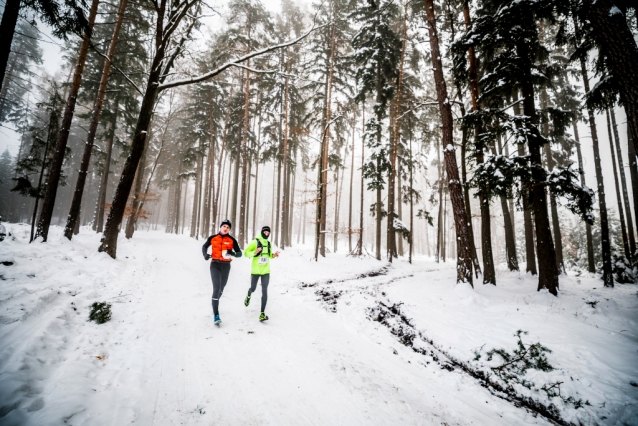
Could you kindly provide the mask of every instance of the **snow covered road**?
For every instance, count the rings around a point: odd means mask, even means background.
[[[350,292],[339,300],[336,314],[316,293],[319,286],[303,287],[300,283],[320,283],[330,279],[349,279],[384,266],[371,259],[356,259],[335,255],[315,264],[306,250],[289,249],[273,262],[268,307],[269,322],[259,323],[259,289],[248,309],[242,303],[249,284],[249,261],[244,258],[233,261],[229,282],[220,301],[221,327],[213,326],[210,300],[212,289],[207,263],[201,257],[201,241],[157,232],[138,232],[132,241],[121,239],[116,262],[96,251],[98,237],[85,232],[71,243],[57,237],[34,252],[22,236],[27,227],[11,225],[17,240],[3,246],[14,265],[2,267],[0,286],[0,425],[130,425],[485,425],[548,424],[545,420],[494,396],[473,379],[458,371],[450,372],[399,344],[386,328],[366,317],[387,282],[403,280],[417,271],[409,268],[390,268],[386,275],[342,282],[337,287]],[[105,300],[113,304],[113,320],[101,326],[87,321],[89,304]],[[453,274],[453,265],[429,264],[434,269],[442,268]]]

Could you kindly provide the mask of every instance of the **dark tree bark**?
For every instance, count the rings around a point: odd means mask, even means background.
[[[125,228],[125,237],[128,239],[132,238],[135,229],[135,225],[138,214],[139,204],[140,206],[142,188],[145,169],[146,157],[147,148],[145,148],[139,163],[136,175],[134,191],[133,190],[131,205],[131,213],[128,218]]]
[[[453,119],[444,76],[439,44],[433,0],[425,0],[426,18],[427,18],[433,70],[442,124],[442,139],[444,146],[444,155],[448,177],[448,183],[453,210],[457,241],[457,282],[463,282],[472,283],[472,260],[467,223],[467,218],[453,141]]]
[[[489,199],[485,195],[484,191],[479,188],[479,197],[481,217],[481,245],[484,265],[483,272],[483,284],[496,284],[495,271],[491,241],[491,224]],[[479,100],[478,74],[477,63],[474,48],[470,47],[468,51],[469,63],[469,82],[473,111],[477,113],[480,109]],[[475,128],[475,156],[478,165],[484,162],[484,156],[482,143],[479,136],[483,133],[482,123],[479,122]],[[469,29],[470,25],[469,6],[467,1],[464,1],[463,6],[464,17],[466,28]],[[467,188],[465,192],[466,204],[469,212],[469,191]],[[468,214],[467,222],[471,233],[471,214]],[[464,179],[465,182],[465,163],[462,164]],[[473,237],[470,238],[473,246]],[[477,258],[475,252],[473,257]]]
[[[596,272],[595,268],[595,264],[593,244],[593,239],[591,225],[588,223],[586,223],[586,242],[587,246],[588,266],[588,272],[592,273]],[[574,136],[577,143],[576,144],[577,155],[579,167],[580,181],[582,186],[586,185],[584,169],[583,168],[583,164],[581,148],[577,126],[576,120],[575,122],[574,120],[573,125]],[[638,182],[638,174],[637,176],[637,184]],[[631,147],[631,143],[628,145]]]
[[[605,193],[600,156],[599,143],[594,115],[592,110],[588,107],[588,117],[593,145],[594,159],[598,193],[599,209],[601,232],[601,241],[603,272],[603,281],[605,287],[613,287],[613,280],[611,260],[611,252],[607,209],[606,206]],[[580,63],[585,93],[590,92],[589,80],[585,60],[581,58]]]
[[[99,233],[103,232],[106,197],[108,186],[108,179],[110,171],[110,166],[112,154],[113,142],[114,142],[119,106],[119,102],[116,100],[114,107],[114,112],[112,120],[110,124],[110,130],[105,142],[105,159],[103,167],[103,173],[101,179],[96,206],[93,230]]]
[[[0,23],[0,40],[3,40],[0,44],[0,87],[3,87],[4,78],[12,45],[13,37],[15,33],[15,29],[17,22],[20,9],[21,0],[6,0],[4,9]]]
[[[610,149],[616,194],[617,206],[621,228],[624,252],[626,258],[631,260],[631,253],[628,240],[626,223],[625,218],[621,195],[621,192],[618,175],[619,175],[615,153],[614,144],[609,111],[606,109],[606,113],[608,136],[610,145]]]
[[[365,99],[362,103],[362,127],[361,150],[361,169],[362,173],[360,183],[360,205],[359,228],[359,235],[357,245],[354,254],[358,256],[362,256],[363,244],[363,238],[364,216],[364,184],[363,169],[365,162],[365,155],[364,157],[365,149]]]
[[[533,275],[537,275],[536,259],[535,254],[534,229],[534,225],[532,217],[532,210],[529,193],[530,193],[529,188],[523,186],[522,193],[522,200],[524,216],[525,246],[526,244],[526,271]],[[526,151],[523,144],[518,144],[518,157],[526,157]],[[516,115],[522,115],[520,104],[516,103],[514,106],[514,111]]]
[[[630,173],[630,177],[632,184],[632,195],[634,208],[634,212],[636,221],[636,229],[638,229],[638,161],[635,148],[635,142],[631,130],[628,125],[627,129],[628,141],[628,161]]]
[[[46,190],[44,197],[42,209],[38,223],[36,235],[43,237],[43,242],[47,241],[49,228],[55,205],[56,196],[66,149],[68,138],[73,117],[78,93],[81,85],[83,71],[90,44],[90,34],[85,32],[80,46],[73,79],[70,89],[56,144],[51,163]],[[99,0],[93,0],[89,15],[89,25],[88,32],[92,29],[95,21]]]
[[[249,117],[250,93],[250,71],[246,68],[245,97],[245,105],[243,129],[243,136],[241,150],[241,166],[242,170],[241,177],[241,188],[239,212],[239,228],[238,241],[243,245],[246,241],[245,229],[246,219],[246,211],[248,206],[247,201],[247,189],[249,184],[250,174],[248,168],[248,149]],[[250,28],[249,26],[248,36],[250,40]],[[248,61],[247,66],[250,66],[250,61]],[[238,161],[238,168],[239,166],[239,159]],[[232,207],[236,208],[236,205]]]
[[[512,271],[519,271],[515,241],[515,237],[512,216],[508,205],[508,201],[506,197],[500,196],[501,207],[503,213],[505,238],[506,258],[508,269]],[[503,149],[501,141],[498,139],[498,144],[499,154],[503,155]],[[493,147],[493,153],[496,154],[496,151]]]
[[[621,185],[627,228],[631,258],[632,259],[636,252],[636,243],[630,205],[629,201],[627,183],[626,181],[625,170],[617,126],[613,107],[609,110],[614,137]]]
[[[557,267],[555,250],[549,221],[547,197],[545,185],[546,173],[543,167],[541,150],[546,140],[538,134],[529,134],[528,142],[532,180],[530,191],[530,200],[534,215],[539,273],[539,279],[538,290],[547,289],[551,294],[556,295],[559,285],[558,275],[559,271]],[[538,128],[539,120],[534,101],[534,89],[531,72],[530,53],[526,44],[519,44],[517,48],[517,52],[522,61],[520,81],[523,98],[523,111],[525,116],[529,117],[532,125]]]
[[[111,63],[114,56],[123,19],[128,0],[120,0],[115,24],[112,37],[104,64],[97,95],[94,103],[93,112],[85,145],[81,164],[70,210],[65,228],[64,235],[71,241],[73,232],[79,219],[82,198],[87,174],[90,162],[92,151],[102,109],[103,103],[106,93],[106,87],[110,75]]]
[[[437,156],[437,167],[438,175],[439,195],[438,206],[439,206],[437,218],[437,234],[435,256],[435,260],[438,264],[441,256],[442,248],[443,224],[443,177],[442,164],[440,154],[441,150],[439,145],[437,142],[436,146]]]
[[[632,33],[627,24],[625,13],[610,13],[615,6],[616,0],[585,0],[585,4],[588,8],[587,16],[593,28],[593,33],[600,50],[600,55],[604,56],[611,75],[616,81],[616,85],[619,89],[620,99],[625,108],[628,125],[632,130],[634,135],[638,134],[638,47]]]
[[[349,201],[348,224],[348,253],[352,253],[352,225],[353,203],[353,189],[354,167],[354,162],[355,154],[354,156],[355,138],[356,112],[354,114],[353,112],[352,131],[351,161],[350,173],[349,192]]]
[[[560,230],[560,225],[558,216],[557,203],[555,195],[550,190],[549,194],[552,225],[556,256],[557,267],[560,273],[565,271],[563,256],[563,251],[562,238]],[[548,143],[543,146],[547,165],[550,172],[554,169],[554,160],[550,144]],[[540,95],[541,107],[544,111],[548,107],[549,101],[546,89],[543,88]],[[546,113],[543,111],[544,117],[542,128],[543,136],[548,137],[549,135],[549,120]],[[542,36],[542,29],[540,33]]]

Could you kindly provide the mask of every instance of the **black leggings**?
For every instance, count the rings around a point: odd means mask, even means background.
[[[211,276],[213,285],[212,304],[214,315],[219,315],[219,310],[218,308],[219,304],[219,300],[221,297],[224,289],[228,280],[231,264],[230,266],[230,262],[211,262],[210,269]]]
[[[256,291],[257,283],[261,277],[262,294],[261,303],[261,312],[265,312],[265,307],[268,299],[267,292],[269,281],[269,274],[259,275],[251,274],[251,287],[248,292],[249,295]]]

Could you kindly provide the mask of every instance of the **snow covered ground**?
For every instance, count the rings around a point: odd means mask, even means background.
[[[337,253],[313,263],[310,250],[289,248],[273,263],[266,323],[259,323],[259,289],[248,309],[242,303],[249,284],[249,261],[245,258],[234,260],[228,286],[220,302],[221,327],[213,326],[210,299],[212,291],[207,263],[201,258],[201,241],[157,232],[138,232],[130,242],[120,238],[117,261],[97,252],[99,236],[85,230],[71,242],[61,237],[61,229],[53,229],[50,243],[28,245],[28,226],[7,225],[14,237],[0,243],[0,425],[182,425],[543,425],[551,422],[502,398],[458,366],[463,363],[478,371],[490,370],[485,354],[491,348],[515,349],[514,332],[525,329],[524,343],[540,342],[552,350],[547,359],[557,370],[527,374],[537,390],[544,383],[561,381],[561,395],[589,401],[591,405],[578,409],[537,391],[520,388],[521,394],[556,406],[565,422],[589,424],[638,425],[638,285],[621,285],[607,290],[593,277],[562,276],[560,297],[537,292],[534,277],[500,271],[497,287],[454,285],[455,266],[420,258],[413,266],[401,260],[389,265],[369,258],[355,259]],[[90,303],[103,300],[112,304],[113,319],[101,326],[87,321]],[[474,362],[475,352],[483,356]]]

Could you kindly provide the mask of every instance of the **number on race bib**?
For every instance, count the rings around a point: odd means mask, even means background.
[[[258,264],[263,265],[267,264],[268,262],[268,257],[263,256],[259,258],[258,263]]]
[[[229,259],[232,257],[228,254],[228,250],[223,250],[222,253],[222,257],[225,259]]]

